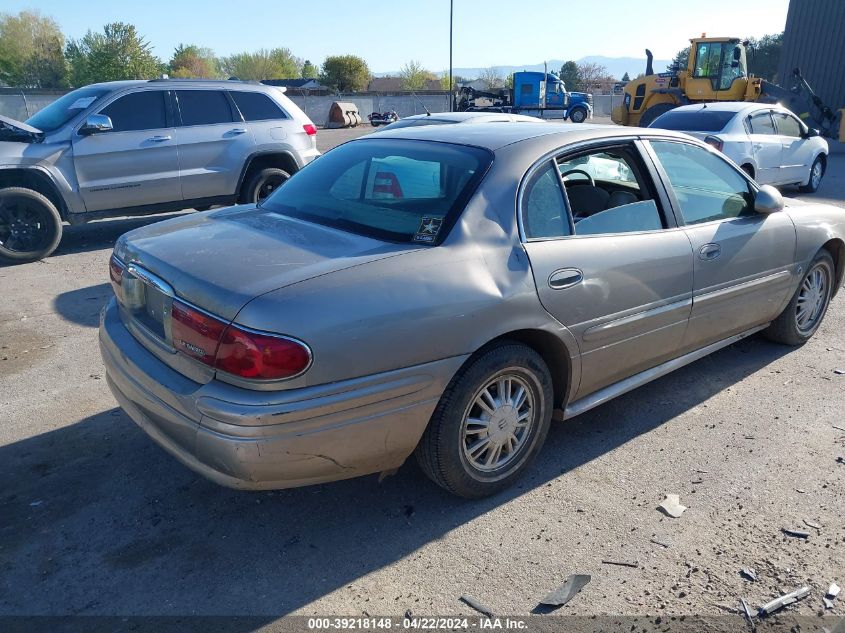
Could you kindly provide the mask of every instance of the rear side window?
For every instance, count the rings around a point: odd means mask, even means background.
[[[686,111],[682,112],[670,111],[656,118],[648,127],[654,128],[681,131],[720,132],[737,113],[722,111],[709,111],[703,109],[695,112]]]
[[[183,126],[204,125],[232,122],[234,119],[228,99],[223,91],[205,90],[180,90],[176,92]]]
[[[101,110],[100,114],[109,116],[113,125],[113,132],[120,132],[159,129],[167,127],[165,109],[164,91],[155,90],[132,93],[122,96]]]
[[[466,204],[492,160],[490,152],[477,148],[443,143],[373,138],[343,145],[325,154],[314,165],[296,174],[261,204],[262,209],[386,241],[432,245],[440,243]]]
[[[772,135],[776,134],[773,122],[769,111],[751,116],[749,122],[752,134],[757,134]]]
[[[268,96],[259,92],[250,92],[230,91],[230,94],[235,102],[245,121],[257,121],[279,119],[283,119],[287,118],[285,112]]]

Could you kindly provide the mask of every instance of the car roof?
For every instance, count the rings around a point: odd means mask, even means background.
[[[490,122],[471,125],[421,126],[412,126],[394,130],[386,129],[376,135],[361,137],[350,142],[365,142],[369,139],[410,139],[476,146],[495,151],[509,145],[529,140],[554,136],[561,146],[576,142],[608,138],[629,138],[643,135],[651,137],[666,136],[690,140],[690,136],[671,131],[596,124],[571,124],[540,122],[536,123],[527,122],[516,125],[503,125],[499,123]]]
[[[767,109],[783,110],[782,106],[775,104],[755,102],[711,102],[707,103],[692,104],[678,107],[671,110],[668,112],[700,112],[705,111],[739,113]]]
[[[429,118],[433,120],[463,122],[468,120],[485,119],[501,119],[506,118],[517,121],[543,121],[536,117],[499,112],[464,111],[462,112],[434,112],[430,114],[420,114],[403,117],[402,120],[416,120]]]
[[[180,88],[193,87],[206,87],[223,88],[246,87],[285,91],[284,87],[272,86],[251,81],[231,80],[215,80],[177,79],[162,78],[164,79],[140,80],[126,80],[96,83],[81,87],[107,88],[113,91],[132,87],[145,86],[164,86]]]

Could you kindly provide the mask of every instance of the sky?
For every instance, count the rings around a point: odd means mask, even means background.
[[[83,4],[66,0],[3,0],[0,11],[12,13],[31,8],[56,19],[67,38],[80,38],[88,29],[99,30],[110,21],[132,22],[153,47],[155,54],[167,62],[178,43],[193,44],[213,49],[219,56],[261,48],[288,47],[295,56],[320,64],[329,54],[355,54],[364,58],[373,73],[397,70],[409,60],[416,60],[434,73],[449,69],[449,0],[397,0],[369,2],[358,0],[240,0],[234,3],[215,0],[86,0]],[[568,2],[564,0],[533,0],[527,3],[510,0],[454,0],[453,65],[459,67],[535,64],[551,59],[577,59],[590,55],[644,57],[644,48],[650,48],[657,59],[668,59],[704,31],[710,36],[755,37],[784,30],[789,0],[707,0],[703,2],[684,2],[680,0],[595,0],[591,2]]]

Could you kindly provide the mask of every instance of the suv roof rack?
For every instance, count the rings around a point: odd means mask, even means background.
[[[241,80],[235,77],[231,77],[227,79],[214,79],[192,78],[183,78],[161,77],[159,78],[149,79],[148,82],[176,82],[199,83],[212,83],[237,82],[241,83],[261,85],[261,82],[253,80]]]

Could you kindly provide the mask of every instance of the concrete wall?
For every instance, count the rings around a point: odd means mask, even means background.
[[[301,96],[297,95],[288,95],[309,117],[317,126],[324,126],[328,119],[328,114],[332,103],[337,100],[354,103],[365,121],[369,113],[394,110],[402,117],[424,113],[426,108],[432,112],[449,111],[449,96],[444,94],[393,95],[385,94],[354,94],[350,95]],[[18,120],[24,120],[59,97],[62,93],[14,92],[5,88],[0,94],[0,114]],[[621,103],[622,95],[594,95],[594,116],[609,117],[613,106]]]

